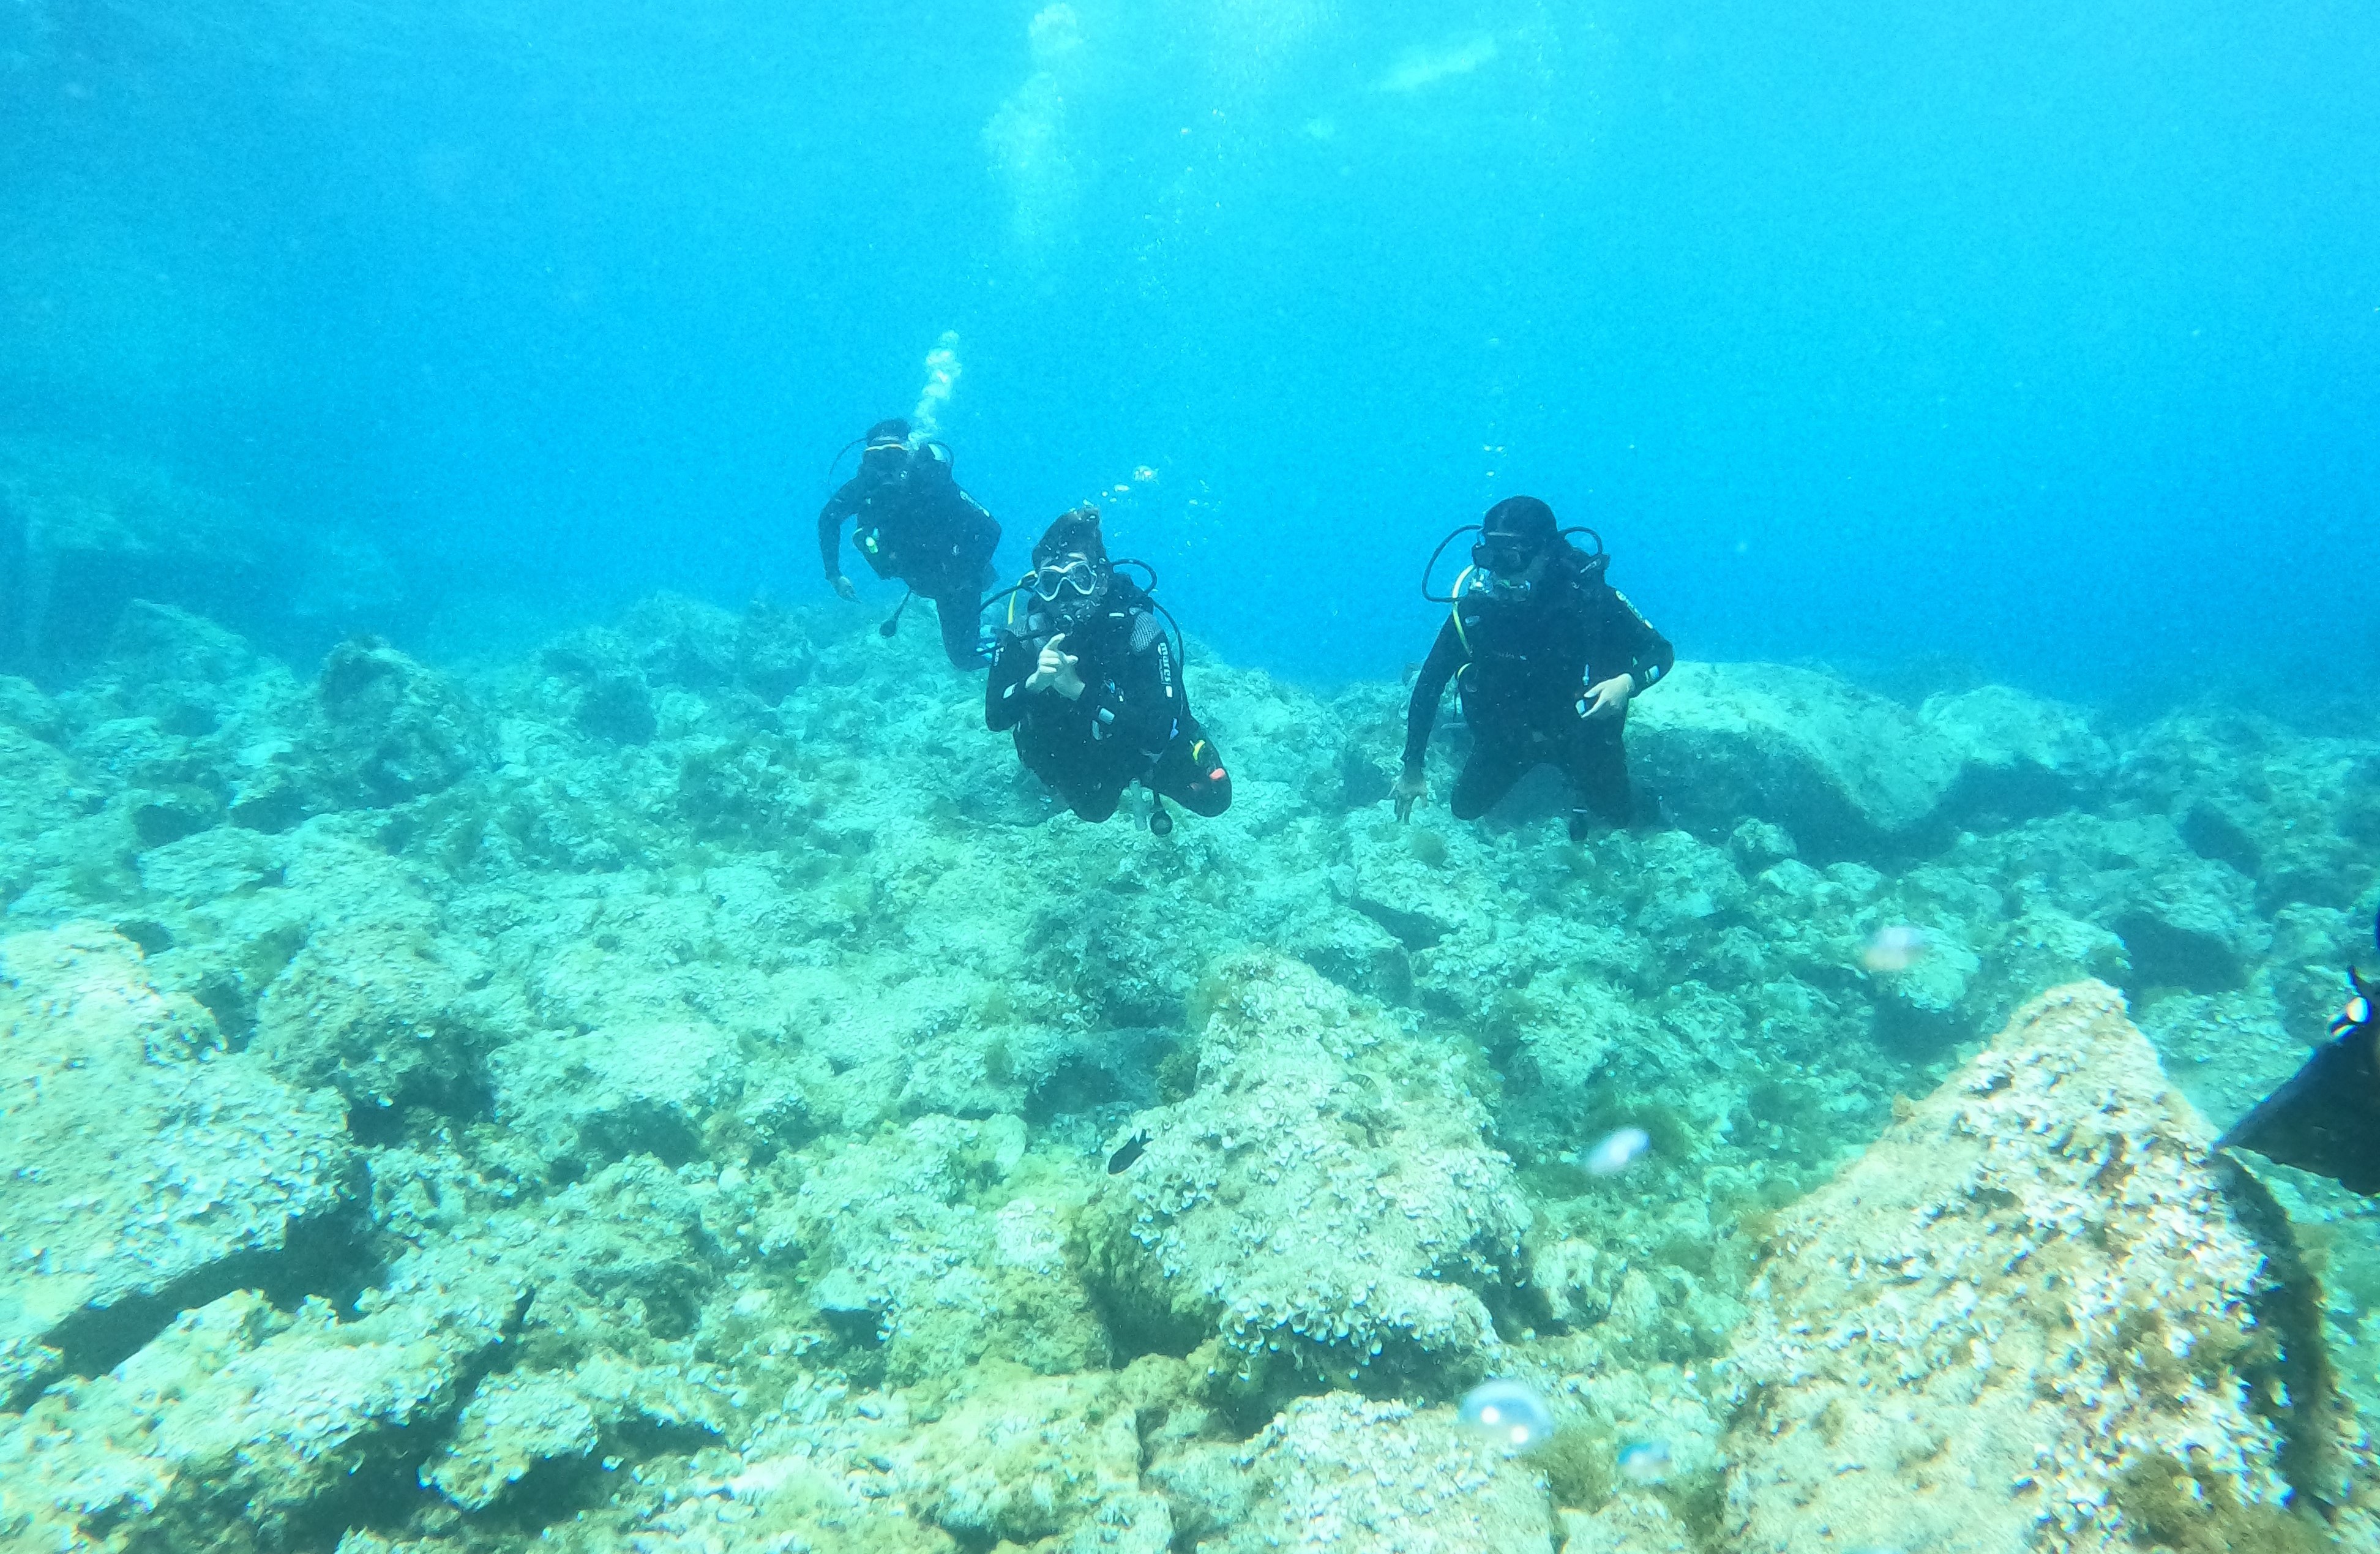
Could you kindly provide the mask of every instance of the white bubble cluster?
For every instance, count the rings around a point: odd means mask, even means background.
[[[1927,937],[1923,929],[1905,924],[1895,924],[1880,928],[1862,953],[1862,963],[1870,973],[1886,974],[1904,972],[1912,968],[1925,956],[1929,948]]]
[[[959,336],[954,331],[944,331],[926,359],[927,380],[910,418],[915,436],[923,439],[940,435],[939,412],[952,398],[964,370],[958,355]]]
[[[1487,1381],[1465,1395],[1457,1413],[1461,1424],[1496,1444],[1514,1451],[1540,1444],[1553,1434],[1553,1422],[1550,1411],[1542,1398],[1527,1385],[1509,1378]]]
[[[1648,1133],[1641,1127],[1628,1126],[1615,1131],[1596,1144],[1584,1159],[1585,1169],[1597,1176],[1615,1176],[1626,1171],[1649,1149],[1651,1142]]]

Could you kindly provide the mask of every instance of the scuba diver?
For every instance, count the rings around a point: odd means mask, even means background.
[[[1403,769],[1391,792],[1400,821],[1427,793],[1424,758],[1445,685],[1453,677],[1475,747],[1455,784],[1450,807],[1458,819],[1477,819],[1538,764],[1553,764],[1568,777],[1573,795],[1568,832],[1574,842],[1588,834],[1590,810],[1616,825],[1627,824],[1634,812],[1621,738],[1628,701],[1669,674],[1675,663],[1672,648],[1604,577],[1609,561],[1597,535],[1592,552],[1572,545],[1547,504],[1534,497],[1515,496],[1498,503],[1486,513],[1467,567],[1447,597],[1424,593],[1451,611],[1419,674],[1409,703]],[[1461,532],[1458,528],[1432,553],[1431,565]]]
[[[1151,792],[1150,831],[1163,836],[1173,825],[1162,801],[1169,796],[1201,817],[1220,816],[1232,800],[1231,780],[1219,754],[1188,706],[1178,642],[1168,632],[1149,592],[1121,574],[1106,555],[1097,508],[1086,505],[1059,516],[1033,549],[1034,570],[1009,591],[1009,610],[987,685],[986,722],[995,732],[1011,729],[1020,759],[1083,819],[1100,823],[1114,813],[1125,790],[1136,781]]]
[[[996,520],[954,482],[948,447],[931,441],[912,446],[909,424],[897,419],[879,422],[866,432],[858,472],[835,492],[818,516],[820,552],[827,579],[844,600],[856,599],[856,589],[840,566],[841,530],[845,521],[855,522],[854,541],[878,577],[905,583],[909,591],[878,631],[892,637],[912,596],[922,595],[936,604],[945,651],[954,667],[970,671],[983,666],[979,625],[983,591],[993,577],[991,562],[1002,532]]]
[[[2380,1014],[2374,1006],[2380,989],[2350,967],[2350,998],[2329,1029],[2329,1038],[2290,1078],[2241,1118],[2216,1141],[2217,1147],[2245,1147],[2276,1161],[2327,1177],[2361,1196],[2380,1196]],[[2380,914],[2375,914],[2374,938],[2380,943]]]

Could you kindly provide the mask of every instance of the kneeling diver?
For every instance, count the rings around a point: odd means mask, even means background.
[[[1453,677],[1475,746],[1451,795],[1451,813],[1464,820],[1482,815],[1538,764],[1554,764],[1568,777],[1574,795],[1568,828],[1573,841],[1586,837],[1589,809],[1615,825],[1628,824],[1634,811],[1621,738],[1628,702],[1674,667],[1672,646],[1604,578],[1609,561],[1598,536],[1591,553],[1571,543],[1547,504],[1533,497],[1516,496],[1499,503],[1486,513],[1471,561],[1448,596],[1428,596],[1451,607],[1411,693],[1402,772],[1392,790],[1396,815],[1403,820],[1427,792],[1425,754],[1445,686]]]
[[[2380,1196],[2380,988],[2349,969],[2352,995],[2329,1029],[2330,1039],[2314,1052],[2295,1074],[2228,1130],[2216,1143],[2221,1147],[2246,1147],[2277,1161],[2330,1178],[2361,1196]],[[2380,942],[2380,916],[2375,916],[2374,941]]]
[[[1231,781],[1220,758],[1188,706],[1179,654],[1148,592],[1119,574],[1104,550],[1098,509],[1085,505],[1058,517],[1032,552],[1035,569],[1013,590],[1009,622],[1002,630],[987,688],[986,722],[994,732],[1012,729],[1019,759],[1083,819],[1099,823],[1113,814],[1126,787],[1138,781],[1153,795],[1149,827],[1160,835],[1172,827],[1161,799],[1169,796],[1202,817],[1220,816],[1232,801]]]

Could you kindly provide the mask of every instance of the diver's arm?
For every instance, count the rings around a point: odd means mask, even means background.
[[[1640,693],[1669,675],[1675,664],[1675,651],[1670,641],[1649,624],[1624,595],[1613,589],[1610,592],[1617,625],[1629,656],[1625,672],[1633,681],[1633,693]]]
[[[1442,626],[1418,674],[1409,703],[1403,764],[1408,771],[1421,768],[1445,686],[1459,667],[1463,656],[1463,647],[1451,617]]]
[[[1014,727],[1022,717],[1030,696],[1024,685],[1038,663],[1038,650],[1026,638],[1004,632],[987,680],[986,718],[988,728],[996,733]]]
[[[850,486],[846,484],[833,494],[821,509],[818,521],[819,544],[824,577],[832,583],[841,577],[840,551],[843,526],[854,514],[856,504],[852,498]]]

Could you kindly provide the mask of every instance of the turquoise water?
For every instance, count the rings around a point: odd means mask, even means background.
[[[827,23],[798,8],[729,3],[680,20],[604,6],[67,6],[13,0],[0,18],[8,209],[0,404],[29,430],[120,442],[298,520],[353,525],[388,547],[414,630],[468,578],[563,615],[664,585],[723,601],[810,596],[799,530],[833,447],[917,401],[927,351],[957,331],[966,374],[943,419],[968,483],[1019,540],[1074,501],[1159,471],[1113,525],[1223,651],[1304,680],[1379,677],[1419,653],[1430,622],[1411,584],[1428,542],[1513,491],[1601,527],[1662,626],[1701,656],[1896,663],[1939,653],[2052,695],[2368,697],[2375,645],[2331,575],[2374,516],[2374,110],[2380,40],[2356,6],[2010,8],[1973,15],[1744,5],[1715,8],[1275,4],[892,8]]]
[[[2365,599],[2380,422],[2380,21],[2350,6],[1947,10],[1277,3],[914,6],[838,17],[783,6],[0,5],[0,1530],[10,1548],[240,1554],[1198,1551],[2380,1548],[2380,1209],[2319,1178],[2207,1147],[2323,1038],[2380,912],[2380,637]],[[917,602],[841,551],[856,602],[820,577],[815,517],[886,416],[930,430],[1002,528],[1001,580],[1060,512],[1089,500],[1180,625],[1186,693],[1233,785],[1228,810],[1084,821],[1026,771]],[[1627,710],[1633,823],[1586,818],[1546,769],[1475,820],[1449,807],[1481,736],[1447,699],[1409,820],[1394,808],[1410,683],[1447,615],[1419,587],[1439,538],[1524,492],[1600,533],[1616,583],[1679,655]]]

